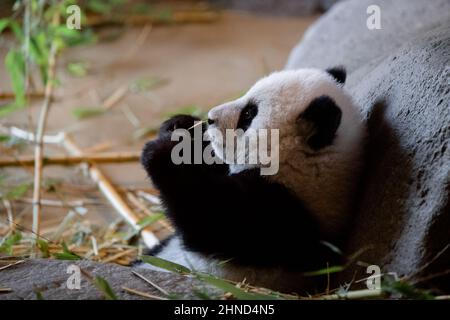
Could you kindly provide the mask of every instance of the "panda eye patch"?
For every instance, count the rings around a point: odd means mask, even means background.
[[[256,116],[258,112],[258,107],[256,103],[252,101],[251,101],[247,103],[247,104],[242,110],[237,124],[237,128],[235,129],[241,129],[245,131],[246,131],[251,124],[252,121]]]

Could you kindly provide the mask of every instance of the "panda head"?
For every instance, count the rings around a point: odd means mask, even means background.
[[[208,113],[209,123],[207,134],[216,155],[229,164],[231,174],[255,167],[264,168],[261,164],[243,164],[230,163],[223,156],[227,141],[218,136],[225,136],[228,129],[245,131],[241,139],[246,139],[247,132],[262,129],[278,129],[278,159],[279,169],[275,174],[266,176],[271,180],[281,184],[293,191],[320,220],[326,234],[336,233],[344,223],[344,217],[349,211],[362,164],[366,130],[360,111],[353,102],[350,96],[343,87],[346,76],[345,69],[337,67],[328,70],[314,69],[288,70],[274,73],[258,81],[245,95],[238,99],[213,108]],[[254,150],[235,150],[247,156]],[[273,147],[269,142],[268,147]]]
[[[304,69],[276,72],[258,81],[245,95],[238,99],[213,108],[208,114],[208,134],[215,152],[219,157],[224,158],[224,146],[218,140],[217,131],[225,138],[227,128],[234,130],[240,129],[244,132],[243,139],[249,130],[270,129],[279,129],[279,154],[281,163],[291,157],[300,154],[312,156],[318,156],[327,151],[342,152],[350,152],[353,146],[361,120],[358,110],[354,106],[350,98],[343,88],[346,76],[345,69],[337,67],[328,70],[312,69]],[[241,171],[255,165],[237,165],[230,163],[231,172]],[[251,150],[236,150],[236,152],[251,152]]]

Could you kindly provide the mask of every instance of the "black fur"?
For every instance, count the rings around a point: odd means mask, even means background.
[[[318,150],[329,145],[331,145],[335,137],[336,132],[341,122],[342,111],[340,109],[330,97],[324,95],[314,99],[302,114],[301,113],[298,120],[305,120],[313,124],[314,128],[313,134],[307,140],[308,145],[314,150]]]
[[[258,170],[248,170],[237,174],[229,175],[227,165],[186,164],[176,165],[171,162],[171,149],[178,142],[171,142],[169,134],[174,127],[190,128],[197,119],[190,116],[177,116],[164,123],[157,139],[147,143],[143,151],[141,161],[153,183],[160,191],[167,215],[174,225],[182,238],[186,247],[191,250],[224,259],[233,258],[234,262],[259,266],[283,266],[296,268],[296,270],[312,270],[326,266],[328,251],[321,243],[317,223],[300,200],[280,184],[273,183],[261,176]]]
[[[346,77],[346,71],[344,67],[340,66],[336,67],[330,68],[326,70],[329,74],[333,76],[333,77],[338,83],[343,84],[345,83]]]
[[[256,103],[252,101],[249,101],[246,106],[242,109],[237,125],[236,129],[241,129],[245,131],[246,131],[251,124],[251,123],[256,116],[258,112],[258,107]]]

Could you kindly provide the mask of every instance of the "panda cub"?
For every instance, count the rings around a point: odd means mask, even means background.
[[[153,251],[154,255],[235,281],[245,280],[252,284],[279,290],[297,291],[305,287],[310,278],[304,276],[304,272],[320,269],[335,263],[337,256],[325,243],[339,243],[348,224],[362,163],[365,128],[361,114],[349,95],[343,88],[346,76],[345,69],[338,67],[327,70],[303,69],[276,72],[260,80],[242,97],[211,109],[208,114],[208,125],[201,125],[210,141],[202,141],[202,148],[212,147],[217,156],[223,158],[223,145],[216,133],[225,133],[227,129],[240,129],[245,133],[261,129],[279,129],[278,149],[279,169],[274,175],[261,175],[261,165],[236,164],[225,159],[222,163],[206,164],[174,164],[171,158],[172,148],[179,142],[171,140],[172,131],[181,128],[191,130],[199,119],[185,115],[175,116],[163,123],[156,139],[147,143],[142,153],[141,161],[153,184],[158,189],[168,217],[176,229],[176,234]]]

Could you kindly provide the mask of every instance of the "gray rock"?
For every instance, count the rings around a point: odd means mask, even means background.
[[[286,68],[311,67],[325,68],[336,65],[345,65],[348,71],[346,87],[361,107],[369,127],[368,161],[353,227],[349,235],[348,252],[353,252],[368,245],[374,247],[361,255],[360,260],[381,266],[384,271],[395,272],[399,275],[412,275],[434,257],[450,242],[450,10],[450,0],[419,1],[403,0],[391,1],[365,0],[353,0],[338,3],[308,31],[303,40],[293,51],[287,64]],[[366,7],[375,3],[381,7],[382,30],[369,31],[366,27]],[[436,273],[450,268],[450,248],[422,272],[422,276]],[[440,278],[432,285],[449,290],[450,281]]]
[[[86,260],[72,261],[39,259],[35,260],[29,260],[23,263],[9,268],[0,272],[0,288],[11,288],[13,292],[0,294],[0,299],[37,299],[36,291],[40,292],[44,298],[49,300],[54,299],[104,299],[104,295],[84,276],[82,276],[80,289],[68,289],[67,282],[72,273],[67,273],[69,265],[75,264],[93,276],[100,276],[108,282],[119,299],[143,299],[143,297],[125,292],[122,288],[123,286],[160,297],[165,297],[162,293],[131,273],[133,269],[168,292],[184,299],[195,299],[193,288],[207,291],[212,295],[217,294],[217,292],[194,279],[166,272],[162,272],[138,268],[134,269],[113,264],[98,263]]]
[[[292,52],[285,68],[314,67],[322,68],[344,63],[350,73],[373,59],[379,59],[414,38],[418,35],[434,28],[448,24],[450,20],[450,0],[431,0],[427,1],[419,0],[372,0],[350,1],[340,1],[326,13],[307,31],[302,40]],[[381,12],[381,30],[369,30],[366,23],[368,15],[366,11],[369,5],[379,5]]]

